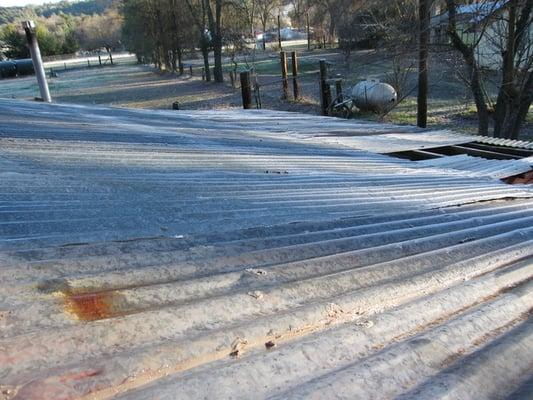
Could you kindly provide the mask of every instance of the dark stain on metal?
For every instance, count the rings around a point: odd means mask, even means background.
[[[269,341],[265,343],[265,345],[266,349],[270,349],[276,346],[276,345],[273,341]]]
[[[42,281],[37,284],[37,290],[42,293],[49,294],[58,292],[67,293],[71,293],[70,285],[68,281],[64,279],[50,279]]]

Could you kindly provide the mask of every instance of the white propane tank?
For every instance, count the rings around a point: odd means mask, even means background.
[[[397,99],[397,94],[395,90],[391,85],[374,80],[364,80],[355,85],[352,89],[352,95],[355,105],[360,109],[366,111],[383,111],[388,109],[396,103]]]

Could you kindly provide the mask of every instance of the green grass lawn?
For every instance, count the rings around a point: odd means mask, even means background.
[[[240,72],[252,69],[258,74],[265,75],[281,75],[281,63],[278,57],[257,61],[254,63],[247,63],[241,62],[237,64],[237,71]],[[298,61],[299,73],[303,74],[306,73],[315,73],[319,71],[319,64],[317,59],[300,58]],[[288,75],[292,75],[292,62],[288,53],[287,64]],[[229,63],[223,64],[223,67],[225,72],[233,71],[233,64]]]

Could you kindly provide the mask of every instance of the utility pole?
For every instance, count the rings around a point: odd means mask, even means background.
[[[427,127],[427,114],[428,82],[428,55],[430,19],[429,0],[419,0],[419,65],[418,88],[417,111],[417,126],[423,128]]]
[[[52,102],[46,78],[45,72],[37,39],[35,33],[35,25],[34,21],[24,21],[21,26],[24,28],[34,68],[40,91],[43,101],[48,102]]]

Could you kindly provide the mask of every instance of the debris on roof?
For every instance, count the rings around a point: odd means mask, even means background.
[[[296,114],[258,111],[188,112],[115,109],[0,100],[0,391],[4,399],[69,399],[324,398],[369,399],[501,398],[526,392],[531,379],[533,338],[533,187],[522,185],[511,186],[485,175],[472,177],[472,171],[431,166],[351,147],[324,141],[320,133],[343,132],[347,139],[370,130],[365,140],[405,132],[412,142],[423,143],[426,133],[397,127],[368,124]]]

